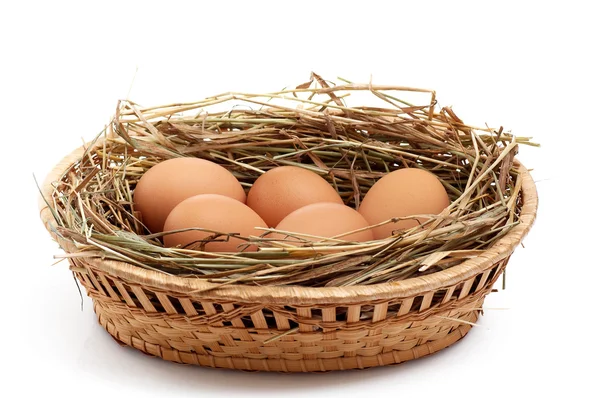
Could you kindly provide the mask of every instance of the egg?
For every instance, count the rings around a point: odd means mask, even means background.
[[[313,203],[328,202],[343,204],[342,200],[336,191],[327,181],[317,174],[304,168],[293,166],[282,166],[271,169],[259,177],[255,182],[248,193],[247,205],[257,212],[270,227],[275,227],[290,213],[300,208]]]
[[[171,211],[182,201],[190,197],[201,194],[218,194],[230,197],[242,203],[246,200],[245,191],[237,179],[228,170],[217,164],[207,160],[196,158],[186,157],[171,159],[158,163],[143,174],[134,190],[133,197],[135,209],[141,212],[144,225],[153,233],[162,231],[164,222]]]
[[[379,179],[369,190],[362,201],[358,210],[372,226],[395,217],[403,217],[424,214],[438,214],[449,205],[449,197],[444,187],[438,178],[432,173],[424,170],[413,168],[404,168],[392,172]],[[419,224],[417,220],[411,219],[387,224],[373,229],[375,239],[381,239],[391,236],[393,231],[410,228]],[[428,220],[422,217],[418,219],[422,222]]]
[[[294,211],[288,215],[277,225],[276,229],[285,231],[330,238],[336,236],[349,232],[369,227],[369,224],[362,215],[352,208],[342,204],[341,203],[317,203],[308,205]],[[373,235],[372,230],[368,229],[337,238],[346,241],[356,241],[361,242],[373,240]],[[281,237],[277,234],[276,238],[296,240],[291,237],[285,238],[285,236]],[[306,237],[300,237],[308,240],[315,241],[320,239]]]
[[[200,228],[223,233],[235,233],[247,237],[251,235],[258,236],[265,232],[254,228],[257,227],[267,228],[266,223],[249,207],[237,200],[226,196],[213,194],[202,194],[185,199],[176,206],[168,216],[164,224],[165,232],[189,228]],[[164,243],[166,247],[186,246],[199,241],[205,240],[216,234],[213,232],[192,230],[164,235]],[[221,236],[214,242],[210,242],[205,245],[204,251],[217,252],[224,252],[253,251],[258,250],[255,245],[245,248],[238,246],[248,244],[245,240],[234,237]]]

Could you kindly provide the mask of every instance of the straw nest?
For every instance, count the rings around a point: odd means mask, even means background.
[[[501,129],[474,127],[465,123],[448,107],[438,107],[434,91],[404,87],[357,84],[342,79],[335,85],[312,73],[311,80],[292,89],[263,94],[229,92],[197,102],[145,108],[131,101],[120,101],[111,124],[89,144],[85,153],[54,185],[52,210],[56,224],[56,234],[72,243],[78,250],[58,257],[92,257],[117,260],[165,273],[208,280],[218,287],[224,284],[327,286],[343,286],[373,284],[400,280],[431,273],[455,266],[483,252],[519,223],[522,182],[513,161],[519,144],[535,145],[528,138],[516,137]],[[247,190],[262,173],[276,166],[293,165],[312,170],[328,180],[348,205],[357,208],[369,188],[386,173],[402,167],[422,168],[437,174],[451,198],[451,205],[438,215],[427,215],[427,221],[409,230],[401,230],[387,239],[358,243],[323,238],[316,242],[297,235],[307,243],[296,247],[268,237],[270,230],[257,230],[256,235],[243,238],[260,248],[258,252],[210,253],[202,250],[203,242],[188,248],[167,248],[162,245],[162,234],[150,234],[141,222],[131,199],[136,185],[143,173],[158,162],[183,155],[207,159],[222,165],[234,174]],[[229,234],[213,230],[212,239],[229,239]],[[417,96],[423,103],[408,102],[405,98]],[[351,105],[357,99],[368,105]]]

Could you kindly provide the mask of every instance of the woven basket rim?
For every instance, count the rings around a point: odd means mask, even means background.
[[[523,180],[522,189],[523,206],[520,215],[521,223],[514,227],[511,231],[483,253],[456,266],[431,274],[399,281],[368,285],[339,287],[267,286],[228,285],[215,288],[215,284],[197,279],[180,277],[142,268],[125,262],[92,258],[85,260],[91,265],[102,271],[135,283],[163,290],[205,299],[230,300],[240,302],[264,302],[300,305],[329,304],[349,304],[367,301],[373,301],[415,296],[459,283],[484,271],[499,261],[509,256],[528,233],[535,221],[538,203],[537,191],[533,179],[525,166],[516,159],[514,161]],[[47,176],[42,186],[38,203],[41,219],[45,227],[57,242],[59,238],[54,231],[55,220],[47,203],[54,203],[51,199],[53,190],[52,183],[59,179],[76,161],[80,160],[89,144],[76,149],[62,159]],[[92,148],[102,146],[103,139],[97,139]]]

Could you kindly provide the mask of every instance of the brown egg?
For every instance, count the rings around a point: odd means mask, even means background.
[[[415,168],[403,168],[387,174],[375,183],[366,194],[358,210],[372,226],[395,217],[402,217],[423,214],[438,214],[449,205],[449,197],[444,187],[438,178],[433,173]],[[416,220],[404,220],[378,227],[373,230],[375,239],[381,239],[391,236],[393,231],[410,228],[419,224]],[[427,218],[418,218],[423,222]]]
[[[276,229],[289,232],[293,232],[329,238],[370,226],[363,216],[355,210],[343,204],[322,202],[309,205],[296,210],[291,213],[287,216],[277,225]],[[338,238],[347,241],[356,241],[360,242],[373,240],[373,234],[371,230],[366,230],[357,232]],[[302,238],[313,241],[319,240],[308,237],[302,237]],[[289,237],[285,240],[296,240],[293,238]],[[277,234],[276,238],[285,239]]]
[[[165,220],[174,207],[182,201],[190,197],[201,194],[218,194],[228,196],[245,204],[246,195],[243,188],[237,179],[227,170],[218,164],[198,158],[185,157],[181,158],[170,159],[157,164],[151,168],[142,176],[135,189],[133,198],[136,210],[141,211],[143,222],[153,233],[162,231]]]
[[[186,199],[178,204],[168,216],[164,225],[164,232],[189,228],[200,228],[225,233],[237,233],[242,236],[248,237],[249,235],[258,236],[265,232],[254,228],[257,227],[267,227],[264,221],[249,207],[237,200],[222,195],[208,194],[203,194]],[[198,231],[187,231],[164,235],[164,243],[166,247],[186,246],[214,235],[212,232]],[[223,241],[207,243],[204,250],[214,252],[237,252],[241,250],[246,251],[257,251],[257,246],[251,246],[247,248],[237,246],[246,244],[245,240],[233,237],[221,236],[216,239]]]
[[[247,204],[260,215],[270,227],[274,227],[290,213],[309,204],[323,202],[344,203],[334,188],[324,179],[317,174],[304,168],[292,166],[282,166],[269,170],[258,178],[253,185],[248,194]]]

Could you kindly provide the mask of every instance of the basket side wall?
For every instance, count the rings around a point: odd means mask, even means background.
[[[457,341],[465,335],[479,315],[484,299],[506,266],[507,258],[474,277],[460,283],[416,296],[339,305],[318,305],[308,306],[273,304],[263,302],[247,303],[204,299],[151,288],[120,279],[94,268],[83,259],[71,259],[71,268],[94,302],[94,309],[102,326],[118,341],[147,353],[170,361],[216,367],[236,369],[293,372],[323,371],[370,367],[399,363],[433,353]]]

